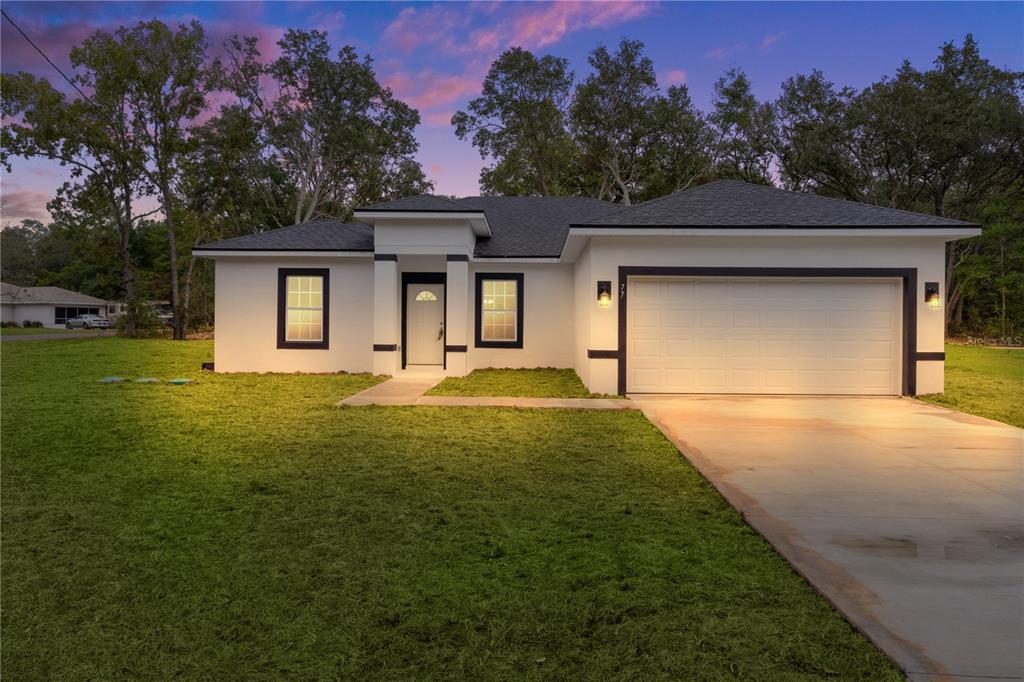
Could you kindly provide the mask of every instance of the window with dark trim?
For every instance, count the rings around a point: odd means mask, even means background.
[[[475,346],[479,348],[523,348],[523,288],[524,278],[523,273],[476,273],[476,287]]]
[[[60,325],[66,324],[67,320],[72,319],[80,315],[86,314],[99,315],[99,307],[65,307],[57,306],[54,310],[55,324]]]
[[[277,347],[284,349],[329,349],[329,269],[287,268],[278,269],[278,296]]]

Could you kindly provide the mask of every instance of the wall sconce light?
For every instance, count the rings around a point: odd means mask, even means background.
[[[942,306],[942,296],[938,282],[925,282],[925,298],[928,308],[933,309],[940,309]]]
[[[611,303],[611,281],[597,281],[597,298],[599,307],[604,308],[610,307]]]

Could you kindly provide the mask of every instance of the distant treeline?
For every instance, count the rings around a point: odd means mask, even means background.
[[[54,284],[129,303],[128,333],[145,299],[170,299],[175,311],[175,337],[212,320],[212,267],[190,255],[195,244],[329,216],[347,220],[355,206],[433,190],[415,156],[419,114],[378,81],[371,59],[346,46],[332,54],[325,33],[290,29],[279,42],[280,56],[261,60],[254,37],[233,37],[214,57],[198,21],[172,29],[158,20],[93,35],[70,52],[75,98],[28,73],[2,74],[2,162],[11,157],[48,157],[72,168],[74,177],[50,202],[51,225],[29,221],[2,231],[2,278],[21,285]],[[731,178],[977,222],[984,226],[983,236],[947,247],[947,319],[952,332],[1020,333],[1024,320],[1024,75],[992,66],[969,34],[960,45],[944,44],[931,68],[919,71],[907,62],[863,90],[837,86],[817,71],[788,78],[774,101],[757,101],[745,72],[732,67],[715,84],[711,111],[699,111],[684,84],[661,88],[641,42],[623,40],[615,51],[599,45],[590,53],[588,74],[579,80],[563,58],[510,48],[492,64],[478,96],[452,118],[454,134],[476,147],[486,162],[480,186],[486,194],[591,196],[628,205],[718,178]]]

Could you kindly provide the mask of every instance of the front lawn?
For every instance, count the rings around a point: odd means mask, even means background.
[[[199,363],[213,357],[210,341],[102,339],[2,345],[2,595],[3,679],[520,679],[903,679],[898,670],[840,617],[755,534],[640,413],[627,412],[401,407],[336,408],[334,402],[377,381],[372,376],[222,375],[199,373]],[[190,385],[95,383],[106,375],[193,378]]]
[[[1024,428],[1024,349],[1004,349],[959,345],[946,345],[945,382],[945,393],[920,396],[925,401]]]
[[[569,398],[594,398],[617,397],[590,393],[573,369],[538,368],[522,369],[501,369],[489,368],[474,370],[464,377],[448,377],[425,393],[433,396],[518,397]]]

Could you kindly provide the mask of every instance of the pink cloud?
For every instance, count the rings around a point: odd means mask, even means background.
[[[763,49],[767,49],[771,47],[778,41],[787,34],[784,32],[777,32],[779,33],[772,34],[765,36],[762,41],[761,45]]]
[[[5,188],[0,195],[0,220],[5,225],[15,225],[26,219],[33,219],[43,221],[49,221],[49,213],[45,207],[52,196],[45,192],[25,190],[13,190]]]
[[[724,59],[732,55],[743,47],[743,43],[737,43],[733,45],[715,48],[705,53],[705,57],[711,59]]]
[[[649,14],[654,6],[651,2],[561,2],[545,4],[500,5],[496,3],[487,3],[435,5],[428,8],[408,7],[400,11],[397,17],[384,31],[381,41],[408,52],[420,47],[428,47],[452,54],[485,51],[495,52],[510,46],[520,46],[528,49],[542,47],[558,42],[567,34],[581,30],[606,27],[628,22]],[[469,26],[475,14],[491,15],[504,7],[515,7],[509,18],[501,20],[490,19],[490,28],[470,30]]]
[[[442,164],[430,164],[429,171],[430,176],[436,176],[440,175],[444,173],[446,169]]]
[[[514,23],[514,29],[507,43],[527,47],[541,47],[558,42],[568,33],[584,29],[607,27],[634,20],[648,14],[654,6],[650,3],[638,2],[561,2],[543,6],[538,10],[530,10],[523,13]]]
[[[383,78],[383,83],[391,89],[397,98],[417,109],[429,109],[451,103],[463,97],[478,92],[482,81],[482,73],[469,73],[461,75],[449,75],[439,74],[430,70],[424,70],[411,75],[401,72],[388,75]]]
[[[424,122],[428,125],[444,127],[447,127],[451,125],[451,119],[454,114],[450,111],[442,111],[425,114],[423,117]]]
[[[686,82],[688,76],[687,71],[680,69],[674,69],[667,72],[663,75],[663,80],[666,85],[678,85]]]

